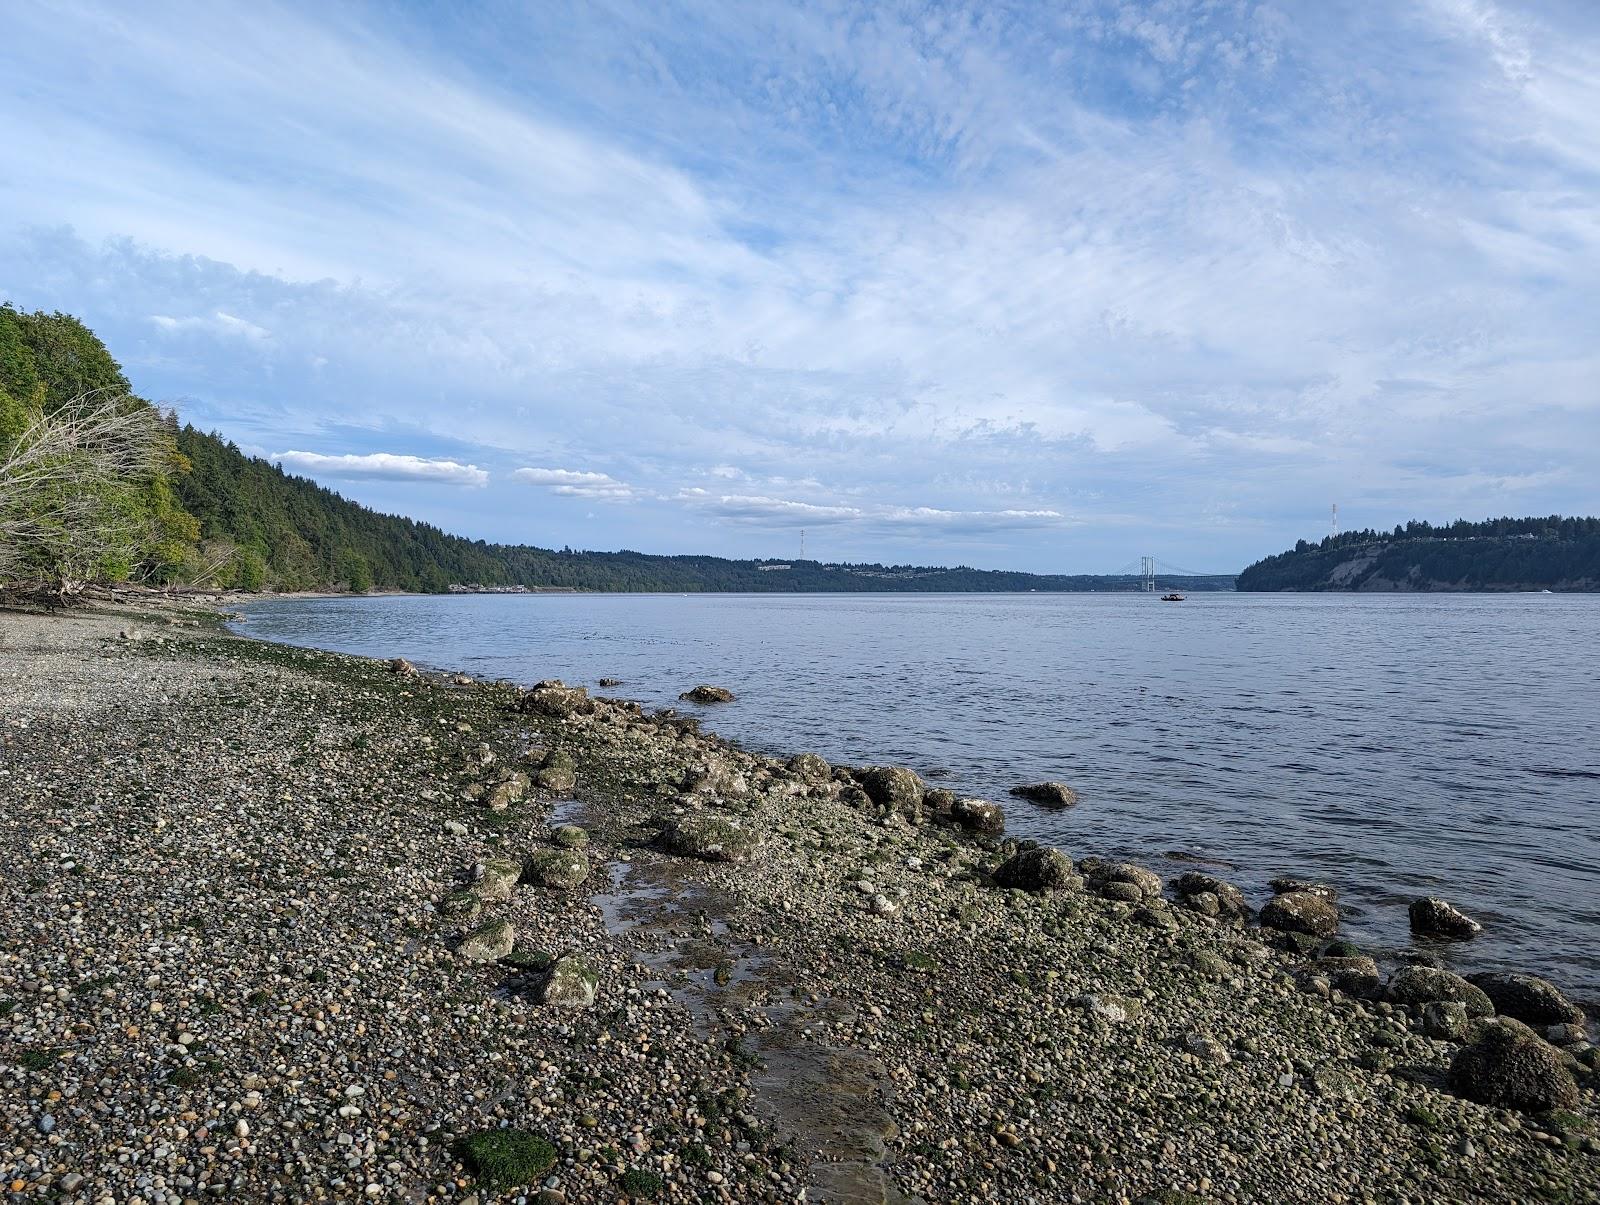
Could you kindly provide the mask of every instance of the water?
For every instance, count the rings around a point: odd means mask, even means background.
[[[1387,596],[1203,594],[1177,606],[1140,595],[447,596],[269,600],[250,606],[242,630],[266,638],[531,682],[548,676],[591,685],[605,675],[627,683],[609,692],[656,706],[678,706],[677,693],[702,681],[732,687],[739,701],[707,710],[713,729],[752,748],[783,755],[808,749],[840,763],[903,762],[959,791],[1007,801],[1009,832],[1047,840],[1073,852],[1130,856],[1170,875],[1184,866],[1172,856],[1210,860],[1260,901],[1268,878],[1287,872],[1336,884],[1349,911],[1346,930],[1363,942],[1400,948],[1409,942],[1404,905],[1418,894],[1439,893],[1485,923],[1486,934],[1465,946],[1434,948],[1464,968],[1518,968],[1550,976],[1584,1000],[1600,1001],[1600,747],[1600,595]],[[1078,808],[1050,813],[1006,796],[1013,784],[1059,778],[1081,792]]]

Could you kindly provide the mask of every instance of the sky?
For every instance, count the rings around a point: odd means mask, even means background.
[[[596,0],[581,4],[100,4],[65,0],[10,8],[0,70],[0,299],[79,315],[105,339],[141,395],[361,502],[480,538],[554,546],[795,558],[867,560],[1112,573],[1149,554],[1176,568],[1224,572],[1328,530],[1334,502],[1344,527],[1600,509],[1600,8],[1577,2],[1152,0],[1146,3],[794,4]]]

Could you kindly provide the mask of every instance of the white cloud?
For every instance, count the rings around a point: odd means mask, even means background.
[[[269,339],[272,335],[270,330],[224,311],[219,310],[209,316],[193,316],[178,318],[158,314],[150,316],[150,321],[163,332],[174,333],[188,331],[195,331],[228,337],[259,341]]]
[[[274,454],[270,458],[286,468],[311,475],[341,478],[428,482],[480,487],[487,485],[490,474],[476,466],[447,459],[428,459],[409,455],[384,453],[328,455],[291,450]]]
[[[552,493],[563,496],[614,501],[627,501],[635,497],[636,491],[629,485],[603,473],[552,468],[522,467],[511,473],[514,479],[529,484],[548,488]]]
[[[678,499],[699,511],[728,521],[776,528],[854,524],[876,529],[908,529],[956,531],[971,533],[1064,525],[1068,518],[1056,510],[953,510],[930,507],[866,506],[813,503],[767,496],[716,494],[697,487],[679,491]]]

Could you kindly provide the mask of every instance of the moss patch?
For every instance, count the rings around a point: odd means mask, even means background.
[[[533,1185],[556,1160],[556,1150],[547,1140],[521,1130],[508,1128],[482,1132],[462,1139],[458,1146],[463,1161],[486,1186],[509,1188]]]

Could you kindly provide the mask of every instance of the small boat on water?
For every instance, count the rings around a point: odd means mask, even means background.
[[[1161,601],[1166,602],[1181,602],[1186,600],[1184,594],[1173,592],[1161,596]]]

